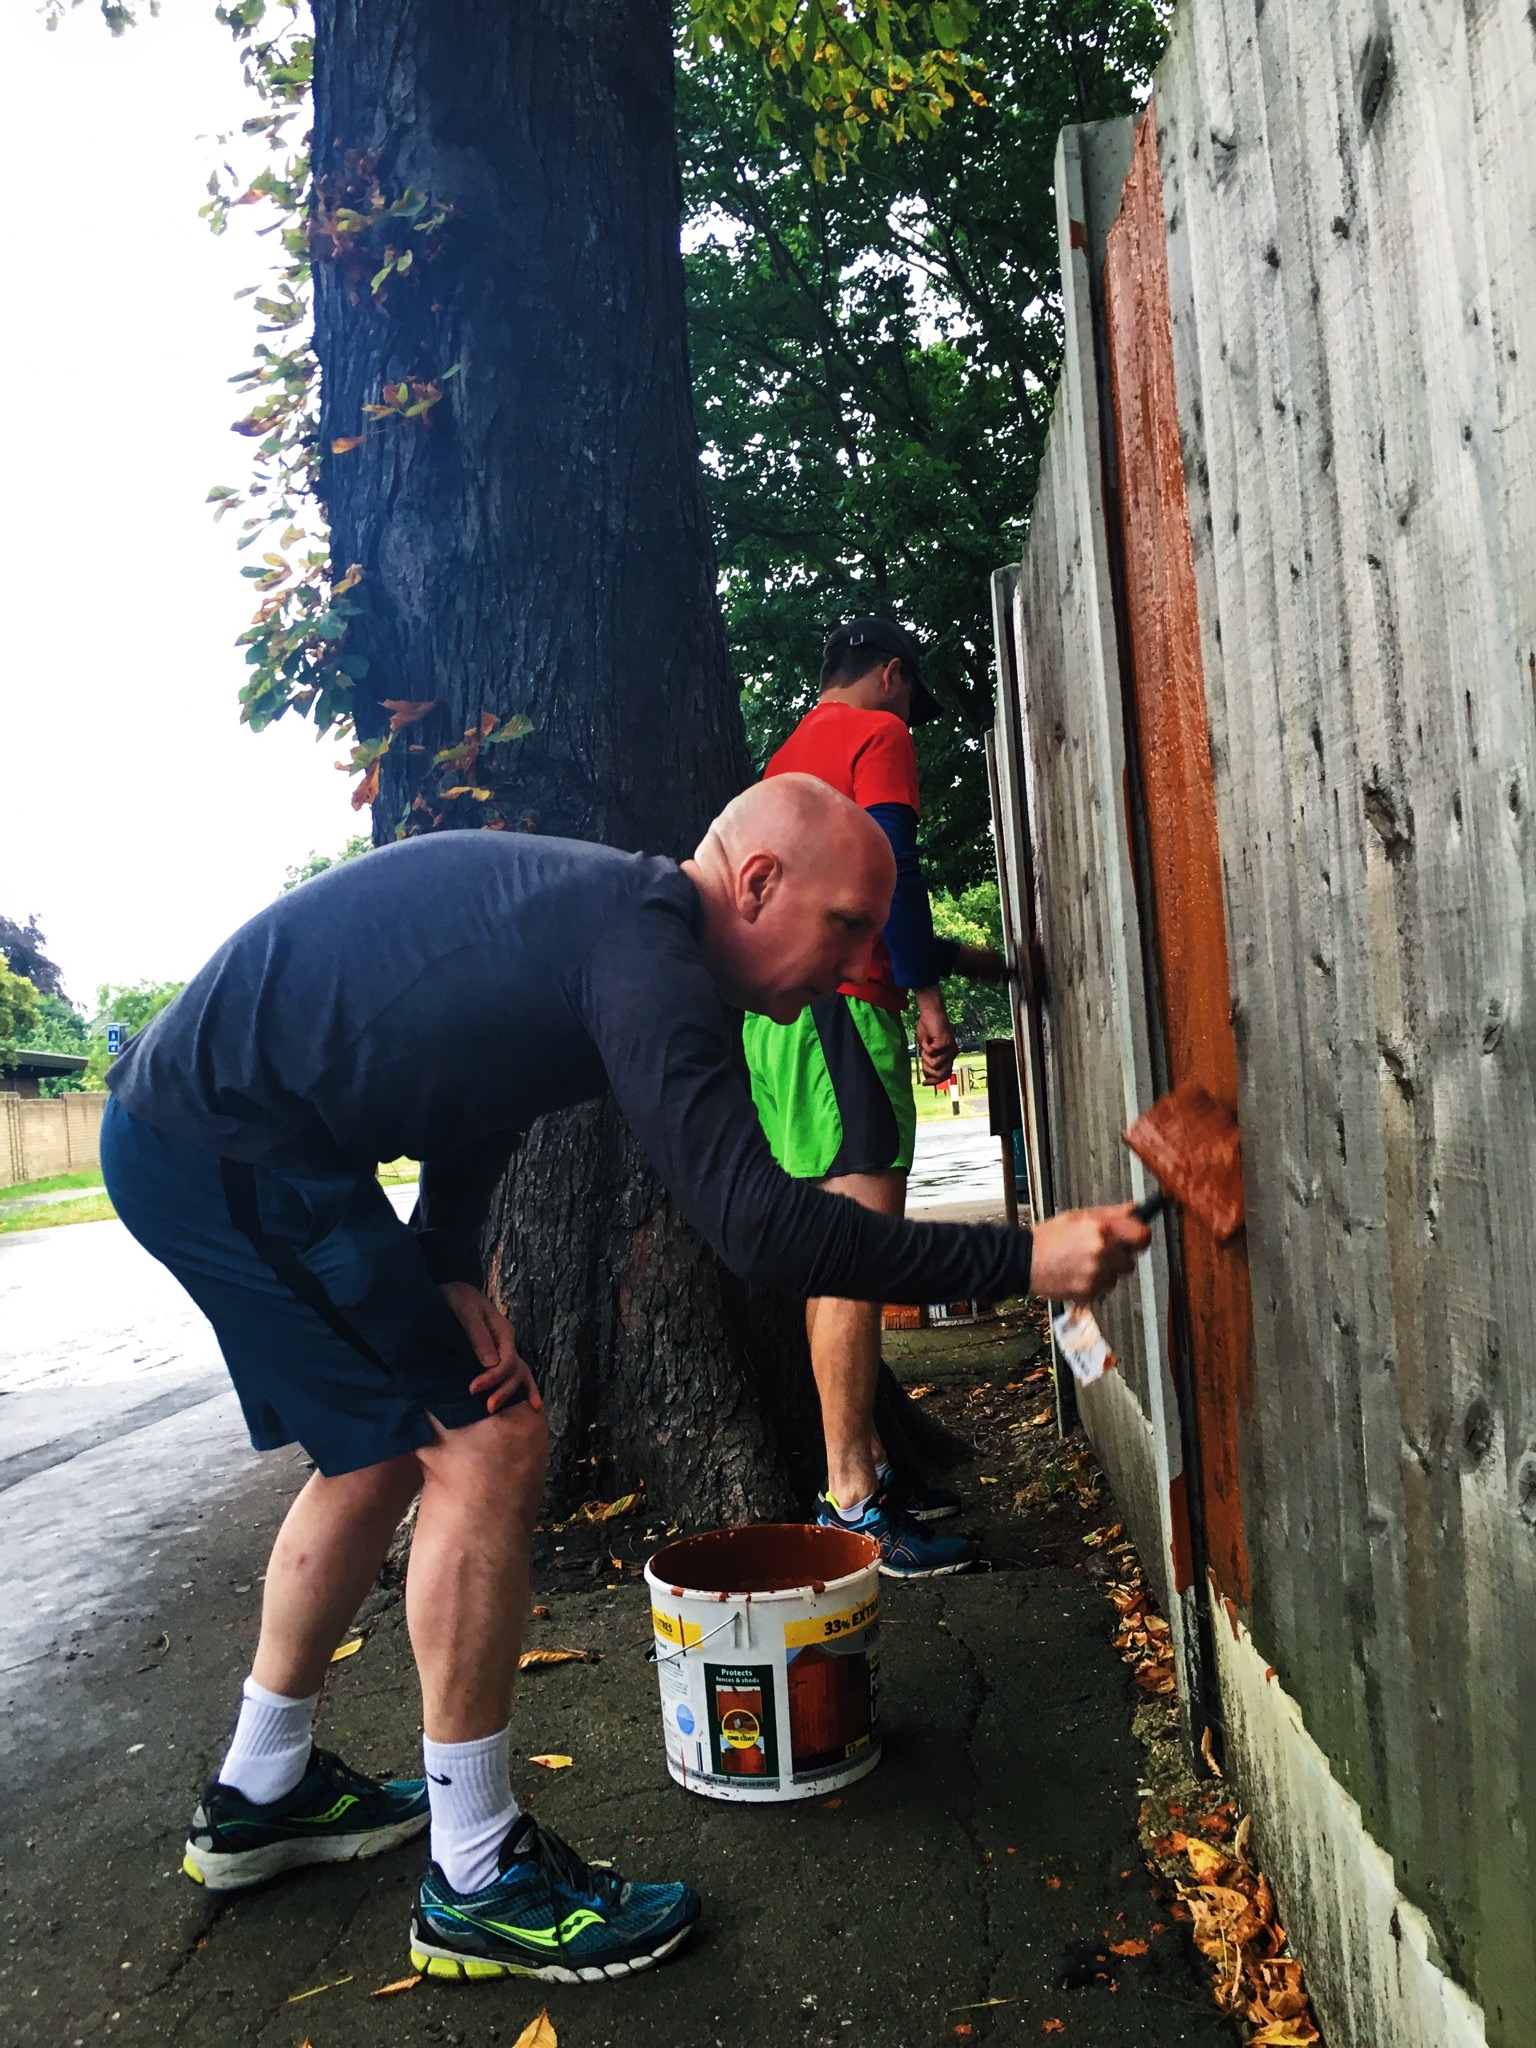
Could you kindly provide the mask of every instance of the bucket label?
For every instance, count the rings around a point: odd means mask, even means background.
[[[699,1642],[702,1636],[702,1629],[698,1624],[687,1621],[679,1615],[668,1614],[652,1606],[651,1612],[654,1634],[675,1648],[686,1649]]]
[[[786,1623],[784,1631],[785,1645],[788,1650],[825,1645],[859,1635],[877,1623],[879,1614],[879,1593],[860,1605],[832,1614]]]
[[[713,1772],[721,1776],[773,1780],[779,1772],[774,1705],[774,1673],[771,1666],[704,1665]]]
[[[851,1761],[872,1744],[877,1724],[878,1594],[860,1605],[832,1614],[785,1624],[791,1770],[795,1782],[819,1779]]]

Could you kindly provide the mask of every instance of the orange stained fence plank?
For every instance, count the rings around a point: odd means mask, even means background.
[[[1126,615],[1154,901],[1153,922],[1161,978],[1170,1085],[1199,1081],[1217,1102],[1236,1111],[1237,1085],[1220,850],[1173,358],[1165,227],[1154,102],[1140,122],[1119,216],[1108,236],[1104,291],[1120,485]],[[1239,1431],[1251,1403],[1251,1307],[1245,1242],[1221,1245],[1205,1225],[1185,1214],[1182,1231],[1203,1516],[1209,1561],[1224,1593],[1247,1603],[1249,1578],[1242,1514]]]

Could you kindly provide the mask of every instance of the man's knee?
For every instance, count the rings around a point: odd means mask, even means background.
[[[428,1475],[438,1469],[446,1475],[450,1469],[466,1476],[473,1471],[498,1484],[521,1492],[541,1490],[548,1456],[549,1434],[545,1415],[523,1400],[462,1428],[441,1429],[436,1442],[417,1453]]]

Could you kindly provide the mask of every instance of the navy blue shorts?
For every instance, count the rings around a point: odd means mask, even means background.
[[[118,1215],[137,1240],[176,1275],[214,1327],[255,1448],[267,1451],[297,1441],[328,1477],[364,1468],[416,1450],[434,1437],[428,1416],[450,1429],[485,1418],[486,1399],[467,1390],[481,1370],[468,1338],[427,1269],[418,1245],[371,1172],[243,1166],[161,1133],[111,1099],[99,1136],[103,1176]]]

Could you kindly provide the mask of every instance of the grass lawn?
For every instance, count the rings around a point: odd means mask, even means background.
[[[34,1206],[0,1210],[0,1233],[5,1233],[112,1219],[117,1214],[102,1185],[100,1172],[58,1177],[0,1188],[0,1203],[26,1203],[30,1197],[79,1187],[83,1191],[79,1201],[38,1203]],[[415,1183],[419,1177],[419,1163],[413,1160],[399,1159],[379,1166],[379,1179],[385,1186]]]
[[[113,1219],[116,1214],[113,1203],[97,1183],[97,1191],[84,1193],[78,1201],[37,1204],[0,1213],[0,1234],[41,1228]],[[1,1192],[9,1199],[9,1190]]]
[[[15,1184],[0,1186],[0,1201],[25,1200],[37,1195],[73,1189],[89,1189],[102,1187],[102,1177],[98,1168],[85,1171]]]
[[[962,1116],[986,1111],[986,1072],[984,1056],[962,1055],[956,1062],[957,1069],[965,1069],[969,1077],[966,1092],[961,1096]],[[925,1120],[940,1117],[953,1119],[953,1095],[947,1091],[938,1092],[917,1078],[914,1064],[915,1090],[918,1117]]]

